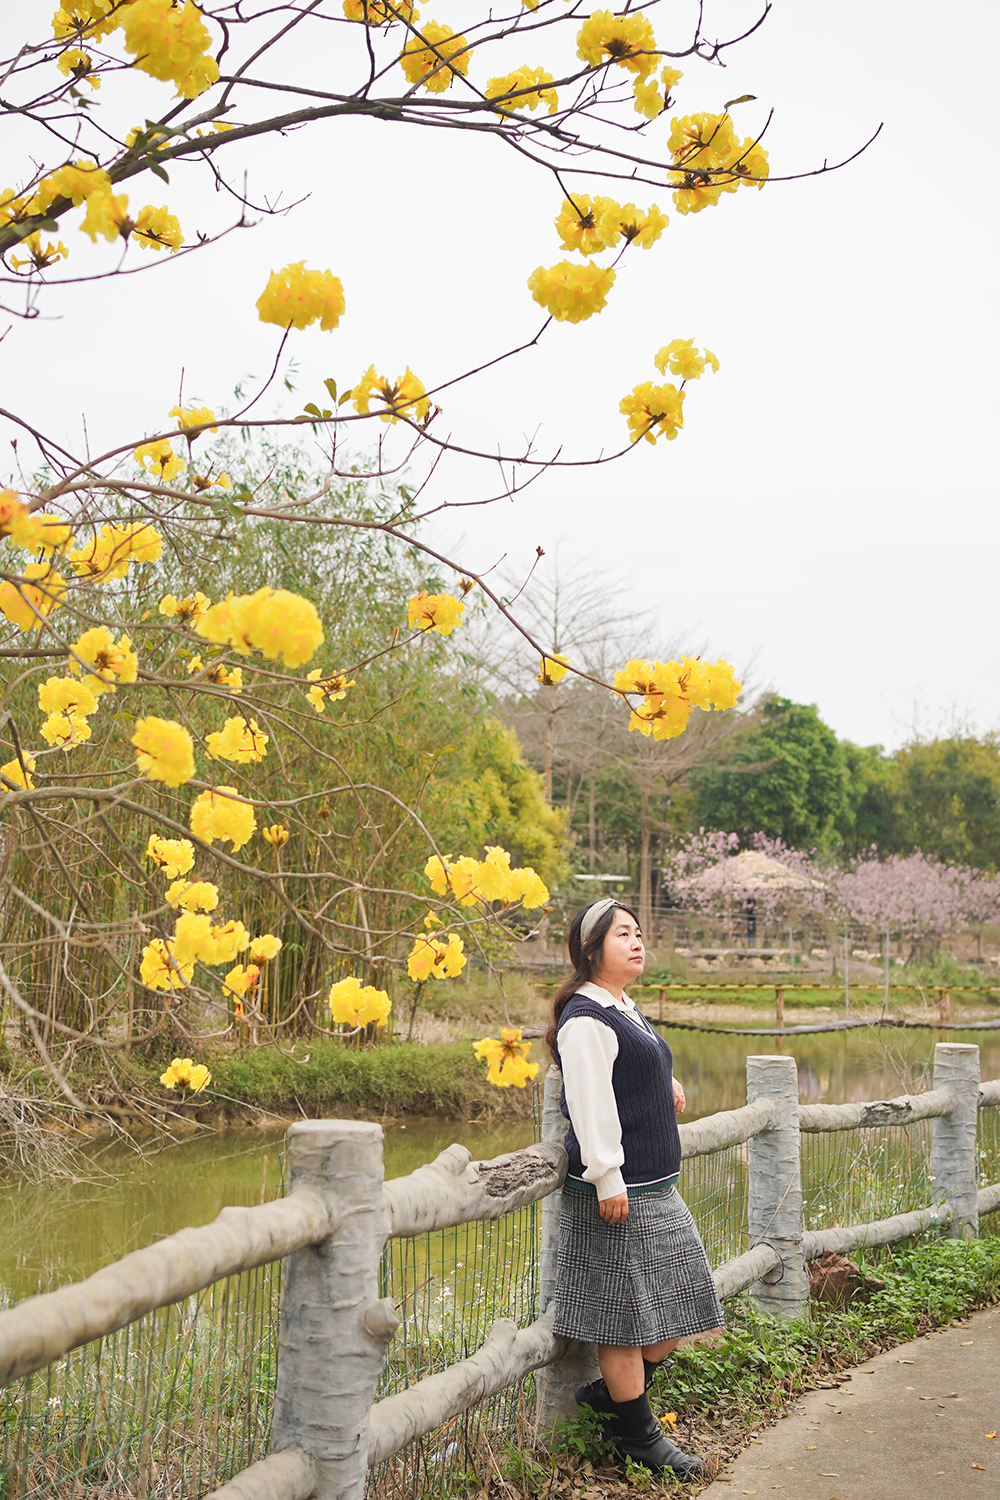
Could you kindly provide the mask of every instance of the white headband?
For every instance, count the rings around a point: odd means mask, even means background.
[[[587,908],[581,924],[580,933],[581,943],[585,944],[599,919],[610,910],[617,908],[620,904],[615,898],[607,897],[599,900]]]

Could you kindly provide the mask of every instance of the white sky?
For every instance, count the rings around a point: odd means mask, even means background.
[[[685,637],[742,665],[755,656],[754,680],[817,707],[841,735],[890,747],[961,718],[984,730],[1000,724],[1000,678],[993,668],[995,506],[996,203],[989,169],[1000,23],[990,0],[948,9],[924,0],[777,1],[761,32],[730,54],[727,69],[687,65],[674,113],[720,108],[725,99],[752,92],[737,121],[749,134],[775,108],[767,140],[773,174],[803,171],[850,154],[884,121],[883,133],[862,159],[830,176],[726,195],[718,207],[684,219],[660,193],[671,226],[651,251],[628,253],[605,313],[582,325],[552,327],[541,348],[444,397],[440,431],[507,450],[537,428],[539,448],[581,458],[620,447],[626,431],[617,402],[638,381],[655,377],[651,355],[674,336],[692,337],[719,355],[722,372],[689,388],[684,433],[608,467],[553,470],[517,501],[438,520],[427,533],[472,568],[529,565],[535,547],[632,581],[622,605],[654,608],[665,637]],[[553,182],[493,141],[357,121],[315,127],[226,160],[231,179],[247,165],[251,197],[310,198],[292,211],[156,273],[48,296],[45,322],[14,323],[2,345],[3,402],[78,450],[85,411],[92,451],[160,428],[185,370],[185,396],[223,407],[240,377],[270,369],[279,333],[256,322],[254,305],[271,268],[303,258],[342,277],[348,312],[336,332],[291,334],[299,381],[284,414],[323,397],[322,376],[350,386],[370,362],[391,376],[409,363],[428,386],[533,335],[541,321],[524,284],[534,266],[564,258],[550,224],[561,198]],[[226,199],[194,186],[197,173],[173,170],[171,186],[133,187],[133,204],[168,202],[187,232],[220,229],[232,216]],[[294,76],[330,76],[362,28],[335,28],[325,54],[287,53]],[[108,118],[139,119],[146,82],[127,77],[106,82],[100,97]],[[493,482],[488,473],[454,463],[436,480],[438,499],[475,499]],[[76,269],[109,264],[112,252],[69,232]],[[710,4],[721,34],[753,15],[750,4]],[[47,20],[53,0],[0,17],[2,42],[29,12]],[[19,152],[8,144],[3,182],[17,179]],[[460,25],[455,1],[423,12]],[[535,60],[521,41],[509,63]]]

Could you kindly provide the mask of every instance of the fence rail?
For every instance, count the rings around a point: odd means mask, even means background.
[[[0,1314],[0,1388],[22,1382],[82,1345],[102,1338],[161,1308],[184,1304],[220,1281],[281,1260],[284,1266],[270,1453],[214,1489],[214,1500],[362,1500],[367,1474],[535,1372],[538,1433],[573,1411],[572,1388],[595,1371],[594,1351],[562,1340],[551,1331],[560,1190],[566,1170],[558,1072],[552,1068],[546,1080],[541,1143],[485,1162],[456,1144],[407,1177],[382,1183],[382,1128],[352,1121],[303,1121],[289,1129],[289,1191],[285,1198],[263,1207],[225,1210],[211,1225],[182,1231],[71,1286],[26,1301]],[[799,1315],[808,1303],[807,1262],[826,1251],[890,1244],[931,1229],[962,1235],[977,1234],[980,1217],[1000,1209],[1000,1182],[982,1183],[983,1161],[1000,1175],[1000,1080],[980,1084],[978,1047],[939,1043],[932,1090],[891,1100],[834,1105],[799,1105],[794,1057],[749,1057],[747,1106],[681,1126],[683,1171],[715,1174],[688,1194],[700,1223],[710,1201],[747,1202],[743,1249],[725,1259],[713,1274],[723,1300],[750,1289],[757,1305],[779,1316]],[[430,1244],[428,1237],[465,1224],[515,1224],[538,1202],[543,1208],[534,1321],[500,1315],[471,1351],[440,1343],[439,1367],[375,1401],[385,1357],[402,1319],[396,1298],[386,1294],[385,1246]],[[923,1206],[860,1223],[805,1228],[802,1135],[827,1139],[835,1132],[858,1141],[901,1138],[909,1142],[918,1187],[931,1175]],[[15,1487],[0,1473],[0,1495],[38,1496],[62,1493],[57,1476],[29,1483],[32,1424],[27,1420],[14,1447]],[[418,1257],[401,1305],[404,1327],[417,1291]],[[521,1231],[535,1244],[533,1217]],[[399,1378],[408,1382],[410,1366],[404,1357]],[[488,1303],[487,1286],[473,1294]]]

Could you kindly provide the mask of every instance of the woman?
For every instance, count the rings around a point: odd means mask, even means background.
[[[636,913],[609,897],[578,912],[569,931],[569,949],[575,972],[556,992],[546,1042],[563,1076],[562,1110],[571,1123],[565,1139],[570,1163],[563,1193],[554,1328],[561,1336],[597,1345],[602,1379],[576,1391],[577,1403],[611,1415],[606,1427],[621,1453],[659,1472],[669,1468],[684,1479],[704,1475],[702,1461],[681,1452],[662,1432],[645,1395],[658,1366],[683,1338],[722,1331],[723,1316],[705,1253],[690,1214],[676,1189],[681,1151],[675,1111],[684,1109],[684,1089],[673,1079],[671,1051],[625,993],[625,985],[640,978],[646,957]]]

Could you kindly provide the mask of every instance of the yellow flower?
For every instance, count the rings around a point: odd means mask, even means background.
[[[635,205],[630,203],[620,209],[618,223],[618,228],[626,243],[643,249],[648,248],[660,238],[669,221],[667,216],[660,212],[658,205],[654,204],[644,213],[638,210]]]
[[[443,925],[442,921],[432,909],[429,909],[425,916],[423,924],[426,930],[431,931],[435,928]]]
[[[250,946],[250,957],[253,962],[259,964],[268,962],[277,956],[283,945],[281,939],[272,934],[263,934],[252,940]]]
[[[555,227],[563,249],[579,251],[582,255],[591,256],[599,253],[615,244],[619,235],[619,220],[621,209],[617,202],[609,197],[592,198],[580,193],[574,200],[565,199],[555,222]]]
[[[699,212],[707,206],[716,206],[722,193],[726,189],[724,184],[700,172],[671,173],[670,175],[678,190],[672,195],[677,212],[684,214]]]
[[[1,490],[0,495],[0,536],[6,536],[14,546],[31,551],[39,551],[46,557],[54,555],[73,537],[72,527],[57,515],[43,512],[30,512],[28,507],[19,502],[14,492],[10,490]]]
[[[597,67],[604,63],[616,64],[643,77],[655,70],[660,59],[655,55],[656,44],[652,27],[644,15],[629,15],[615,16],[609,11],[596,11],[585,21],[577,37],[578,48],[577,56],[591,67]]]
[[[105,693],[115,693],[117,683],[131,684],[137,680],[138,660],[129,637],[123,633],[116,644],[111,631],[105,625],[88,630],[71,645],[66,669],[72,674],[79,675],[87,668],[92,669],[84,678],[85,683],[95,697]],[[85,714],[94,710],[81,709]]]
[[[0,767],[0,775],[5,781],[25,790],[33,790],[34,784],[31,774],[35,769],[35,758],[27,752],[22,752],[22,760],[14,759]]]
[[[155,939],[144,948],[140,968],[140,980],[149,988],[161,990],[171,990],[184,988],[193,976],[194,964],[181,962],[175,953],[172,943],[166,943],[161,939]]]
[[[679,669],[676,663],[666,664],[638,659],[631,659],[625,668],[615,673],[614,686],[620,692],[631,693],[654,694],[677,690]]]
[[[719,368],[719,362],[716,356],[707,349],[700,351],[693,347],[693,340],[676,339],[661,349],[654,358],[654,364],[661,374],[671,373],[680,376],[685,380],[698,379],[708,365],[715,373]]]
[[[509,904],[509,885],[511,874],[509,852],[498,846],[486,846],[486,858],[481,863],[478,890],[483,899],[487,901],[501,900],[505,904]]]
[[[190,826],[197,837],[211,845],[216,838],[231,843],[234,853],[249,841],[257,827],[253,808],[241,798],[236,789],[229,785],[202,792],[191,807]]]
[[[194,863],[194,847],[188,839],[168,839],[152,833],[149,838],[146,851],[146,855],[164,875],[167,879],[174,880],[190,871]]]
[[[404,49],[399,58],[406,79],[412,85],[419,85],[431,92],[442,92],[450,87],[456,74],[466,76],[472,55],[464,36],[455,34],[449,26],[432,22],[423,23]]]
[[[705,172],[725,167],[736,151],[736,140],[731,118],[727,115],[701,112],[672,120],[668,148],[673,157],[674,166],[692,172]]]
[[[477,899],[490,899],[483,896],[481,889],[484,879],[482,863],[467,855],[455,860],[447,859],[444,863],[436,856],[431,856],[425,864],[424,872],[435,894],[444,895],[450,890],[460,906],[473,906]]]
[[[277,850],[281,849],[290,837],[288,829],[280,824],[268,825],[262,829],[262,836],[265,841]]]
[[[464,943],[456,934],[449,934],[445,939],[415,934],[413,945],[407,961],[407,970],[410,978],[418,982],[424,982],[430,979],[438,980],[457,976],[465,966]]]
[[[429,596],[423,589],[408,604],[408,622],[410,627],[424,631],[435,631],[444,636],[448,636],[461,623],[465,605],[452,595]]]
[[[245,656],[255,649],[269,660],[281,655],[288,667],[299,667],[311,658],[324,640],[323,628],[315,607],[310,601],[284,590],[273,590],[265,586],[252,595],[232,596],[211,607],[194,624],[195,633],[211,643],[229,645]]]
[[[124,577],[133,558],[141,563],[155,561],[162,552],[163,538],[149,523],[129,523],[123,526],[107,524],[87,543],[68,554],[68,558],[78,576],[84,576],[100,580]]]
[[[174,618],[184,624],[192,624],[204,614],[210,606],[210,599],[199,591],[179,599],[172,595],[168,595],[161,599],[158,607],[159,613],[169,618]],[[194,670],[193,665],[188,670]]]
[[[191,408],[186,409],[176,405],[170,410],[169,415],[177,418],[179,430],[187,436],[194,438],[203,434],[205,429],[214,432],[218,430],[214,412],[207,407]]]
[[[484,1038],[472,1045],[476,1059],[488,1061],[487,1081],[499,1087],[515,1086],[522,1088],[537,1075],[539,1065],[526,1062],[531,1043],[522,1041],[522,1030],[502,1028],[500,1039]]]
[[[239,964],[229,971],[225,978],[224,987],[234,995],[241,998],[245,998],[248,992],[256,983],[259,977],[260,971],[258,967],[253,965],[246,966]]]
[[[419,19],[419,13],[414,7],[411,0],[343,0],[343,15],[350,20],[363,22],[370,26],[379,26],[401,20],[414,24]]]
[[[62,53],[57,60],[57,68],[67,79],[72,78],[75,84],[86,80],[94,91],[102,86],[100,78],[92,73],[93,61],[91,55],[79,48],[70,48]]]
[[[526,109],[532,111],[544,104],[548,104],[548,114],[554,114],[558,108],[558,97],[555,90],[548,87],[553,81],[553,76],[541,68],[532,68],[521,66],[509,74],[489,79],[484,92],[487,99],[501,100],[505,113]]]
[[[184,461],[179,455],[175,454],[168,439],[146,442],[136,448],[133,457],[144,469],[163,483],[168,483],[184,470]]]
[[[41,736],[52,746],[69,750],[78,744],[90,739],[92,732],[88,721],[84,716],[55,712],[42,722],[40,729]]]
[[[278,272],[271,271],[268,283],[256,304],[260,321],[275,324],[283,328],[293,327],[302,330],[318,320],[322,331],[328,331],[336,327],[345,311],[345,300],[341,282],[328,270],[305,270],[305,260],[288,265]]]
[[[49,614],[63,602],[66,592],[65,580],[46,562],[25,564],[18,582],[6,581],[0,584],[0,610],[9,622],[25,632],[41,628]]]
[[[36,232],[21,241],[21,247],[28,253],[22,257],[11,255],[11,265],[19,273],[25,268],[31,273],[37,273],[49,269],[61,260],[68,258],[69,251],[63,242],[43,242],[40,233]]]
[[[308,674],[308,680],[314,684],[307,692],[306,697],[316,713],[324,713],[326,700],[339,701],[346,697],[347,690],[356,686],[355,680],[347,680],[346,674],[340,673],[324,678],[320,669],[315,669]]]
[[[394,424],[401,416],[422,422],[429,416],[430,404],[423,385],[409,368],[393,383],[378,375],[373,364],[368,368],[359,385],[351,392],[355,411],[362,415],[369,414],[372,396],[384,403],[384,409],[378,413],[381,421]]]
[[[620,401],[619,411],[626,416],[633,443],[644,437],[651,443],[655,443],[659,435],[664,435],[669,440],[673,440],[683,425],[683,410],[684,392],[671,384],[659,386],[647,381],[636,386],[630,394]]]
[[[230,687],[232,696],[238,696],[243,690],[242,668],[238,667],[227,669],[222,662],[216,662],[207,667],[199,654],[188,663],[188,673],[202,673],[206,682],[214,685]]]
[[[567,674],[569,663],[567,657],[558,653],[548,656],[543,656],[540,660],[540,670],[536,680],[543,685],[548,686],[556,685],[564,679]]]
[[[98,709],[98,695],[87,680],[81,681],[73,677],[52,677],[38,685],[39,708],[46,714],[67,714],[87,717]]]
[[[332,1019],[336,1023],[358,1028],[374,1023],[380,1028],[385,1026],[391,1009],[391,1003],[386,992],[370,986],[362,986],[356,977],[351,976],[333,984],[329,992],[328,1001]]]
[[[190,882],[182,878],[174,881],[167,890],[166,897],[168,904],[175,908],[182,908],[187,911],[208,913],[216,909],[219,903],[219,894],[217,886],[210,882],[204,881]]]
[[[527,281],[535,301],[558,321],[579,322],[602,310],[615,279],[615,271],[611,268],[598,267],[589,263],[582,265],[564,261],[550,268],[538,266]]]
[[[524,867],[511,870],[506,884],[507,896],[510,902],[520,900],[523,909],[535,909],[544,907],[549,901],[550,894],[544,883],[532,867]]]
[[[184,910],[178,917],[175,924],[174,946],[177,959],[192,963],[199,961],[209,966],[230,962],[250,945],[250,935],[242,922],[231,921],[221,926],[214,926],[208,915]]]
[[[158,252],[163,248],[167,248],[174,254],[184,242],[178,219],[170,213],[165,205],[158,208],[152,205],[146,205],[139,212],[132,230],[132,235],[141,248]]]
[[[658,741],[675,737],[685,731],[692,708],[725,710],[734,706],[741,690],[741,684],[735,681],[732,666],[721,660],[713,664],[685,656],[681,662],[656,663],[635,659],[614,675],[616,690],[628,694],[644,694],[641,706],[632,708],[628,727]]]
[[[633,86],[635,102],[634,107],[636,111],[649,119],[655,118],[673,103],[669,92],[684,74],[680,71],[667,66],[662,70],[659,85],[653,76],[646,78],[637,76]]]
[[[164,1087],[171,1089],[178,1087],[196,1092],[202,1091],[211,1080],[211,1073],[205,1065],[194,1064],[191,1058],[174,1058],[159,1080]]]
[[[727,161],[728,170],[745,185],[762,189],[769,175],[768,154],[753,137],[747,137],[735,150],[732,157]]]
[[[177,787],[192,778],[195,772],[194,748],[190,732],[178,723],[153,716],[137,721],[131,742],[137,749],[137,768],[151,780],[162,782],[169,787]]]
[[[187,0],[175,8],[172,0],[133,0],[123,10],[119,24],[123,30],[125,50],[135,57],[134,67],[160,80],[174,82],[179,96],[190,100],[202,93],[219,79],[219,68],[209,53],[211,37],[193,0]]]
[[[223,730],[211,733],[206,738],[206,748],[210,757],[214,759],[221,759],[240,764],[259,762],[265,758],[269,736],[259,729],[256,719],[236,717],[227,719]]]

